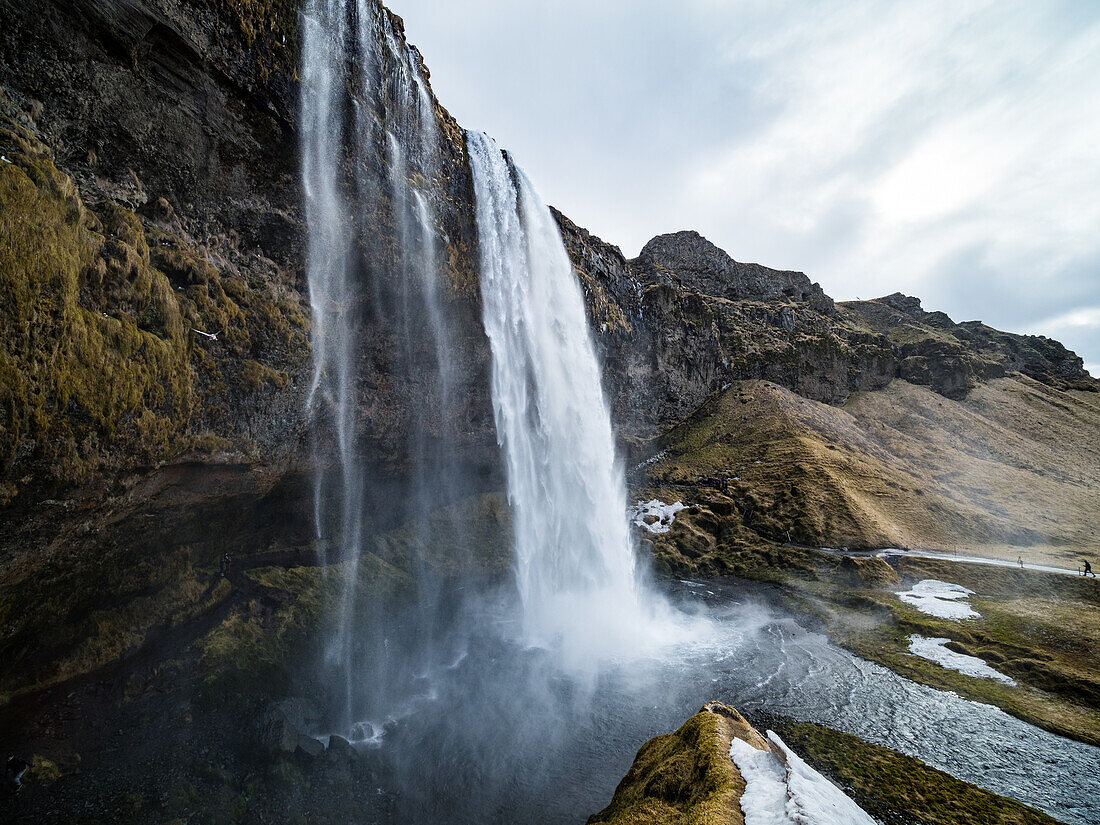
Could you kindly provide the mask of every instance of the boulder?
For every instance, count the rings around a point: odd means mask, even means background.
[[[345,763],[356,761],[358,757],[358,754],[351,742],[345,738],[336,734],[332,734],[329,738],[326,754],[332,762]]]
[[[315,737],[304,734],[300,734],[298,737],[296,750],[311,758],[315,758],[324,755],[326,750],[324,743]]]

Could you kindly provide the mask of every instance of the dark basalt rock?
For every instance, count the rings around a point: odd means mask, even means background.
[[[638,258],[627,261],[621,252],[555,213],[576,271],[581,280],[605,370],[605,389],[625,446],[650,438],[683,420],[707,398],[733,380],[766,379],[813,400],[834,404],[844,402],[852,392],[881,389],[896,377],[927,386],[948,398],[964,397],[977,383],[1017,371],[1060,388],[1096,389],[1097,383],[1084,372],[1081,359],[1049,339],[1000,332],[977,322],[954,323],[945,313],[924,311],[919,299],[897,293],[872,301],[836,304],[803,274],[740,263],[693,231],[658,236],[646,244]]]
[[[827,314],[832,311],[833,302],[816,283],[811,283],[805,273],[775,270],[756,264],[738,262],[695,231],[682,231],[655,237],[646,244],[633,264],[652,276],[662,273],[671,273],[685,287],[703,294],[734,300],[774,301],[789,300],[806,302],[816,311]]]

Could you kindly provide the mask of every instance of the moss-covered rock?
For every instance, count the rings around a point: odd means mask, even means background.
[[[916,759],[823,726],[770,716],[763,720],[799,756],[838,785],[867,812],[892,825],[1054,825],[1055,820],[1024,805],[959,780]],[[673,734],[658,736],[643,745],[607,808],[589,818],[588,822],[621,825],[725,825],[745,822],[739,803],[746,784],[729,754],[734,736],[764,751],[772,747],[735,709],[717,702],[710,702]]]
[[[589,825],[666,825],[743,825],[744,820],[737,802],[746,785],[729,756],[731,737],[737,736],[766,749],[761,738],[736,710],[715,702],[705,706],[674,733],[656,737],[643,745],[624,779],[620,782],[608,807],[588,819]]]
[[[225,275],[181,233],[143,220],[126,207],[107,201],[93,211],[85,206],[72,180],[58,169],[47,146],[7,114],[0,116],[0,144],[9,162],[0,163],[0,465],[4,504],[28,484],[47,493],[59,491],[102,469],[118,470],[150,465],[213,441],[246,453],[266,428],[255,424],[250,413],[270,407],[273,398],[292,393],[291,378],[308,360],[307,323],[301,299],[270,282],[243,280],[239,273]]]
[[[15,490],[30,471],[58,484],[79,481],[104,460],[104,448],[121,442],[131,445],[133,462],[155,462],[178,448],[194,403],[186,333],[180,305],[165,276],[150,265],[149,251],[139,219],[121,207],[109,205],[101,218],[85,209],[70,179],[56,168],[46,147],[7,117],[0,124],[0,140],[11,163],[0,164],[0,318],[0,409],[0,465],[6,482]]]

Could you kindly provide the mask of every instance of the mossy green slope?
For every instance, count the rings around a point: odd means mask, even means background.
[[[0,150],[8,161],[0,163],[0,507],[29,484],[47,493],[84,481],[95,470],[146,466],[198,447],[247,449],[251,426],[247,413],[260,399],[287,389],[293,371],[308,357],[307,324],[300,297],[271,284],[250,283],[237,274],[219,272],[178,230],[144,221],[128,209],[107,201],[94,212],[85,206],[72,180],[55,166],[49,148],[13,118],[0,114]],[[217,341],[200,337],[194,330],[219,334]]]
[[[10,163],[0,163],[0,329],[0,405],[3,409],[0,456],[7,496],[12,496],[30,460],[51,469],[56,482],[76,482],[93,466],[103,443],[122,439],[135,445],[138,460],[152,461],[166,454],[190,414],[193,402],[184,322],[167,278],[149,265],[149,249],[136,217],[117,206],[106,209],[101,219],[84,208],[71,181],[55,167],[45,147],[14,122],[0,122],[0,142]]]
[[[918,760],[889,749],[866,742],[853,735],[842,733],[817,724],[780,720],[771,724],[788,745],[817,769],[840,785],[869,813],[889,825],[1043,825],[1053,825],[1058,821],[1022,804],[961,781]]]

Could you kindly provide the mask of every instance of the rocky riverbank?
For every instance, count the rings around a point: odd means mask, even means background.
[[[747,821],[797,822],[807,825],[872,821],[867,812],[881,822],[927,825],[958,825],[973,823],[1055,823],[1046,815],[957,780],[904,755],[818,725],[776,718],[765,720],[783,739],[770,732],[767,739],[732,707],[711,701],[673,733],[654,738],[641,747],[630,769],[617,788],[609,806],[588,818],[589,825],[656,825],[660,823],[689,822],[701,825],[743,825]],[[769,756],[781,766],[776,776],[784,777],[785,787],[773,797],[754,787],[756,772],[745,775],[746,759],[730,756],[737,743]],[[800,755],[811,763],[808,769],[801,762]],[[799,754],[789,756],[788,744]]]

